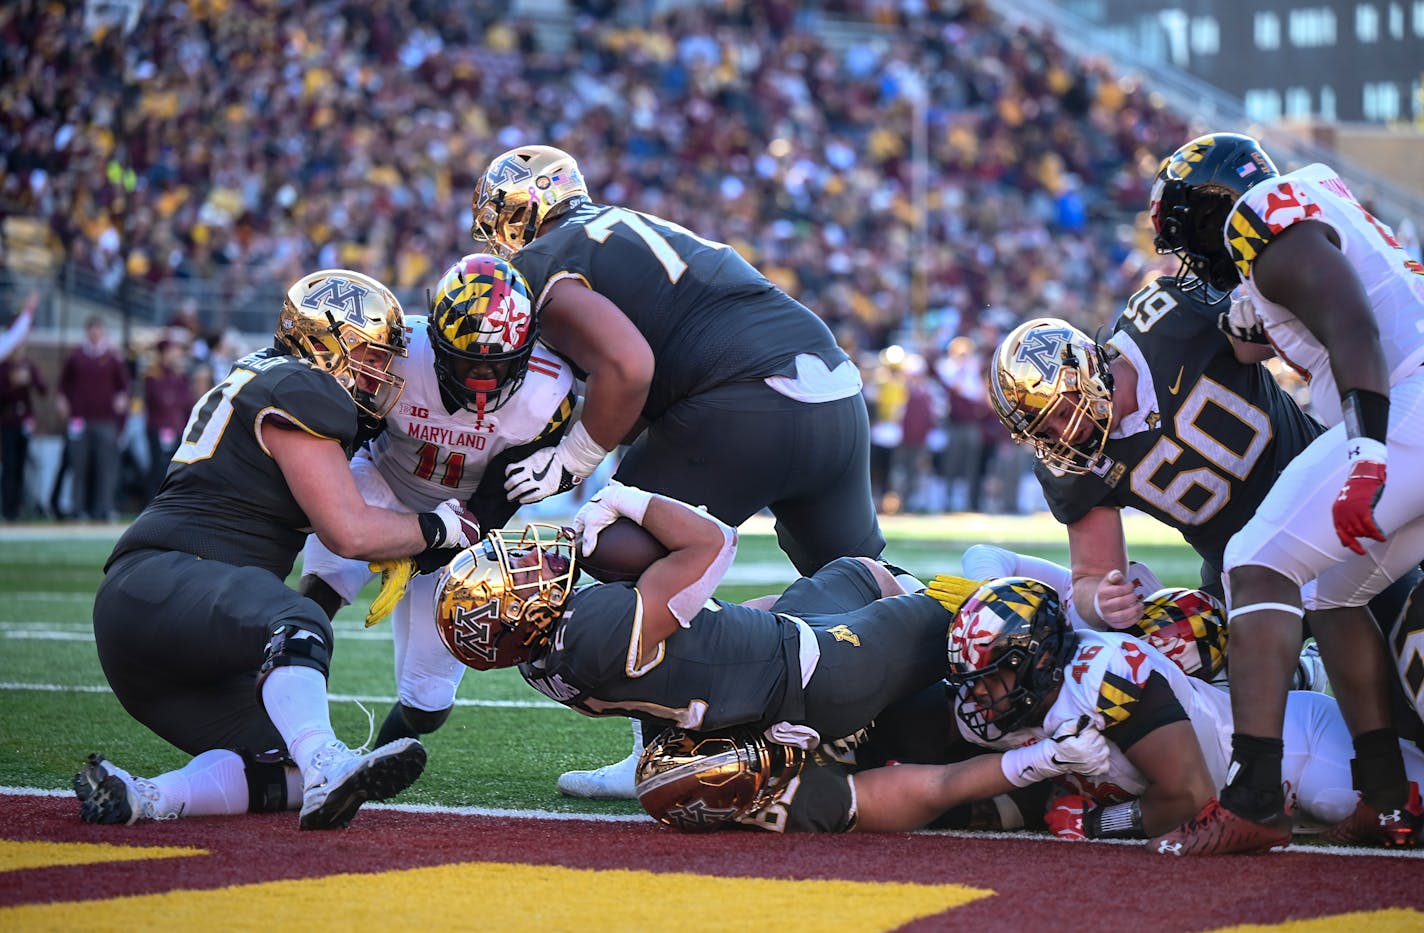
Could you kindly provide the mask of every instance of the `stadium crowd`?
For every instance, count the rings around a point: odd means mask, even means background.
[[[133,30],[85,29],[83,4],[52,5],[24,0],[0,10],[4,105],[0,203],[7,214],[43,217],[59,255],[116,288],[124,280],[205,279],[234,295],[253,281],[285,282],[318,265],[365,269],[406,295],[418,295],[467,241],[466,199],[487,156],[535,139],[578,152],[590,185],[607,201],[629,204],[731,244],[826,320],[867,373],[885,452],[876,480],[883,507],[932,511],[953,505],[1016,512],[1023,462],[985,407],[928,384],[934,431],[922,431],[924,394],[907,386],[918,369],[934,375],[951,338],[968,337],[980,358],[1020,319],[1050,311],[1091,331],[1115,315],[1152,260],[1134,227],[1156,159],[1186,133],[1184,123],[1101,62],[1074,60],[1044,34],[1003,31],[977,3],[732,3],[687,6],[634,25],[592,3],[572,6],[565,47],[551,40],[560,25],[437,2],[148,3]],[[954,424],[981,423],[975,463],[946,465],[943,423],[954,398]],[[887,26],[870,42],[836,43],[822,27],[830,17]],[[925,131],[923,174],[916,175],[916,121]],[[222,320],[222,308],[203,307],[205,321]]]

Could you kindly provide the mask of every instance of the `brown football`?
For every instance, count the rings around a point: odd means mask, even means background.
[[[649,532],[629,518],[619,517],[601,532],[591,553],[580,555],[578,566],[600,582],[636,581],[652,563],[668,554],[668,550]]]

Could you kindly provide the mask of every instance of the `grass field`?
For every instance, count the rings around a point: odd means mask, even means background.
[[[99,751],[138,774],[152,774],[180,765],[186,757],[131,720],[109,692],[95,653],[90,622],[93,595],[118,529],[75,526],[6,526],[0,533],[0,685],[6,712],[0,719],[0,786],[63,790],[88,752]],[[641,812],[635,803],[572,800],[559,796],[553,783],[560,771],[605,763],[626,755],[630,736],[625,720],[587,719],[540,696],[511,671],[469,672],[460,688],[457,709],[445,727],[425,739],[432,758],[423,778],[399,798],[403,802],[479,807],[618,814]],[[887,558],[922,576],[958,570],[960,554],[973,543],[991,542],[1066,563],[1066,545],[1062,530],[1049,516],[1007,517],[952,515],[933,518],[907,517],[886,520]],[[374,584],[336,619],[338,644],[330,682],[333,721],[340,736],[354,746],[365,740],[368,725],[359,700],[380,720],[394,699],[390,636],[386,625],[367,630],[361,624]],[[764,522],[755,519],[744,528],[737,562],[718,594],[735,600],[777,591],[795,577]],[[1196,583],[1198,561],[1173,532],[1139,516],[1127,516],[1134,557],[1150,565],[1169,586]]]

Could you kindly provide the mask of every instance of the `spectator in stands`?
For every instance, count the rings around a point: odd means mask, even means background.
[[[980,498],[978,476],[980,461],[984,447],[983,424],[990,411],[986,402],[982,354],[972,337],[958,336],[951,341],[944,355],[936,364],[935,373],[948,396],[948,412],[946,420],[946,444],[940,459],[941,475],[946,485],[951,510],[980,511]]]
[[[25,477],[30,438],[33,434],[36,422],[36,397],[46,395],[48,390],[39,367],[28,355],[25,336],[21,335],[0,363],[0,512],[7,521],[19,520],[24,504]],[[33,316],[33,305],[29,304],[21,315]]]
[[[107,327],[102,317],[94,316],[86,322],[86,340],[71,352],[63,365],[56,402],[60,418],[67,426],[72,499],[76,517],[96,521],[116,521],[116,498],[120,464],[118,435],[127,414],[131,381],[125,359],[109,340]]]
[[[193,392],[193,384],[185,363],[189,351],[184,344],[172,338],[163,338],[155,347],[156,352],[143,379],[143,399],[149,468],[146,487],[146,498],[152,498],[162,482],[196,398]]]

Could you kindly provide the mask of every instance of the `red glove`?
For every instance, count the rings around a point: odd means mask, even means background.
[[[1355,539],[1368,538],[1378,541],[1387,540],[1374,519],[1373,510],[1381,495],[1386,481],[1386,463],[1373,460],[1360,459],[1353,462],[1346,480],[1332,507],[1333,523],[1339,539],[1343,545],[1359,555],[1365,554],[1365,548]]]
[[[1049,830],[1058,838],[1067,840],[1084,841],[1088,838],[1084,830],[1083,820],[1085,812],[1091,808],[1089,800],[1080,795],[1067,795],[1054,799],[1045,815],[1045,822]]]

